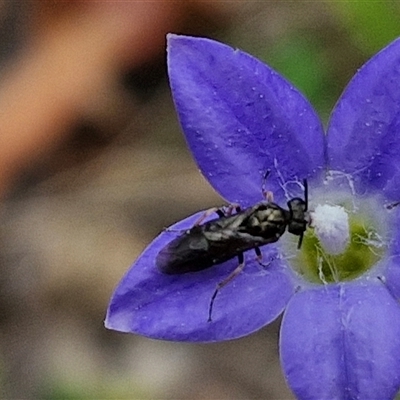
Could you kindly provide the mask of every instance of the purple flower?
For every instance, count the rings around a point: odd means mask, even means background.
[[[301,181],[308,179],[311,223],[300,250],[296,249],[297,238],[287,233],[276,243],[262,247],[264,269],[257,261],[253,251],[245,252],[245,268],[235,279],[220,290],[215,300],[211,322],[207,322],[210,299],[215,289],[239,264],[236,258],[200,272],[169,276],[160,272],[155,265],[156,255],[183,230],[191,228],[202,212],[185,219],[159,235],[142,254],[119,284],[111,300],[106,319],[107,328],[166,340],[208,342],[227,340],[250,334],[271,322],[283,313],[280,341],[281,358],[285,375],[292,390],[300,399],[389,399],[394,397],[400,386],[400,253],[399,207],[392,204],[400,200],[400,40],[395,41],[375,56],[358,71],[336,105],[325,136],[321,122],[310,104],[294,87],[273,70],[248,54],[207,39],[170,35],[168,49],[169,76],[175,103],[186,139],[202,173],[227,202],[247,207],[262,201],[262,175],[270,171],[265,187],[274,193],[274,201],[283,206],[288,199],[303,194]]]

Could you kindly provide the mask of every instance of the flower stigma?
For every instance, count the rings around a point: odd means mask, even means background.
[[[335,206],[327,204],[319,204],[315,209],[315,210],[312,214],[311,221],[311,225],[314,229],[315,234],[319,240],[322,246],[325,250],[327,254],[336,255],[342,254],[349,243],[349,217],[343,206]]]

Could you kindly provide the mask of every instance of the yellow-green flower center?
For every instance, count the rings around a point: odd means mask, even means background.
[[[383,220],[377,220],[376,207],[370,204],[355,207],[347,201],[334,206],[325,204],[316,206],[313,210],[322,209],[328,210],[326,215],[321,213],[316,217],[313,225],[313,215],[311,211],[311,226],[305,233],[302,245],[300,250],[293,251],[293,244],[290,248],[290,257],[289,261],[293,269],[308,282],[324,284],[352,280],[362,275],[372,268],[384,255],[386,248],[383,238],[386,234],[382,232]],[[385,214],[384,208],[381,204],[382,214]],[[358,211],[348,211],[354,209]]]
[[[354,279],[366,272],[379,261],[383,254],[384,248],[375,235],[377,234],[372,227],[365,227],[363,221],[355,218],[350,218],[350,237],[349,244],[341,254],[330,254],[325,250],[320,241],[313,231],[309,229],[305,236],[300,254],[296,258],[295,269],[308,280],[317,283],[329,283],[350,280]]]

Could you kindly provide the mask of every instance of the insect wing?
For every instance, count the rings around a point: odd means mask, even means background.
[[[250,210],[246,212],[241,212],[232,216],[218,218],[207,222],[202,225],[195,226],[170,242],[158,253],[156,260],[156,265],[161,272],[168,274],[181,274],[189,272],[197,272],[223,262],[232,258],[240,253],[244,243],[248,243],[243,247],[248,248],[252,248],[250,235],[238,233],[238,229]]]
[[[171,274],[180,274],[188,272],[196,272],[207,268],[213,265],[212,260],[209,254],[209,245],[207,240],[203,234],[201,226],[195,227],[174,239],[163,248],[158,254],[156,258],[156,264],[158,268],[162,273]]]

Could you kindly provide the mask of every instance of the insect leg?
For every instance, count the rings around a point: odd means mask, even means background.
[[[223,213],[223,214],[219,216],[228,216],[232,215],[233,211],[235,211],[237,213],[241,211],[241,208],[239,204],[235,203],[232,203],[227,206],[226,207],[226,211],[221,213]]]
[[[224,217],[225,216],[224,212],[220,209],[218,209],[215,211],[220,218]]]
[[[197,226],[201,224],[208,216],[215,212],[219,217],[223,217],[227,215],[222,210],[222,209],[214,207],[207,210],[197,219],[193,225],[193,226]],[[164,228],[163,231],[170,232],[183,233],[187,231],[189,229],[182,229]]]
[[[385,206],[387,208],[385,209],[391,210],[399,205],[400,205],[400,202],[394,202],[396,203],[392,203]]]
[[[193,225],[193,226],[197,226],[201,224],[207,217],[214,213],[215,213],[221,218],[227,216],[229,216],[233,213],[234,209],[237,213],[241,211],[240,205],[233,203],[228,206],[227,205],[227,210],[225,211],[221,208],[214,207],[207,210],[197,219]],[[182,229],[164,228],[163,231],[168,232],[175,233],[179,233],[181,234],[187,231],[189,229]]]
[[[254,249],[256,253],[256,260],[261,267],[265,269],[266,268],[268,268],[271,264],[274,259],[275,261],[275,257],[271,258],[271,260],[266,264],[265,264],[262,262],[263,258],[261,251],[259,248],[260,247],[255,247]]]
[[[203,213],[199,218],[194,224],[194,226],[200,225],[205,219],[213,213],[218,213],[216,214],[220,217],[230,216],[234,210],[237,212],[241,211],[241,209],[239,205],[235,203],[233,203],[228,206],[227,205],[227,210],[225,212],[220,208],[213,207]]]
[[[269,263],[266,265],[262,262],[263,258],[261,251],[259,247],[255,247],[254,249],[256,254],[256,260],[261,267],[266,268],[268,267],[270,263]]]
[[[269,170],[267,170],[263,177],[262,186],[262,193],[264,198],[269,202],[273,202],[273,194],[272,192],[267,190],[266,187],[266,181],[271,171]]]
[[[245,264],[244,261],[244,256],[241,252],[238,256],[239,264],[232,273],[227,276],[224,280],[218,283],[216,288],[211,298],[209,307],[209,311],[208,322],[212,322],[212,315],[213,305],[216,297],[220,289],[221,289],[234,279],[243,269]]]
[[[262,258],[262,254],[260,249],[259,247],[255,247],[254,249],[258,260],[261,262]]]
[[[200,225],[205,219],[213,213],[217,213],[219,217],[225,216],[224,215],[223,211],[218,208],[214,207],[213,207],[203,213],[194,224],[194,226]]]
[[[163,228],[162,231],[164,232],[177,233],[181,233],[181,234],[185,232],[186,231],[188,230],[186,229],[176,229],[165,227],[167,228]]]
[[[207,210],[197,219],[193,225],[194,226],[200,225],[208,216],[215,212],[220,217],[226,216],[225,215],[225,213],[219,208],[214,207]],[[173,232],[182,233],[186,232],[189,229],[178,229],[168,228],[164,228],[163,231],[169,232]]]

